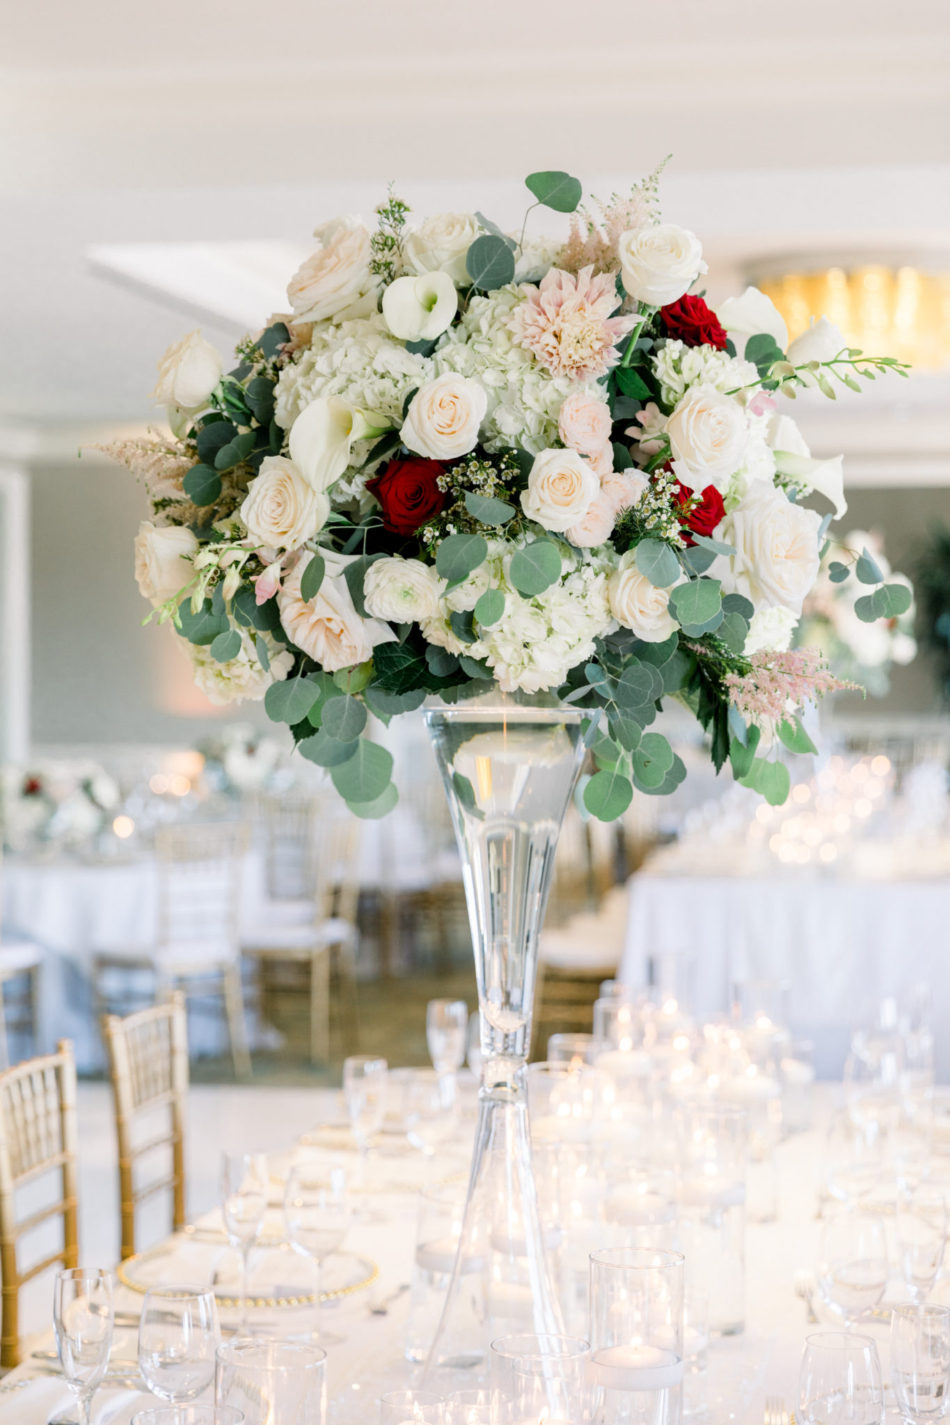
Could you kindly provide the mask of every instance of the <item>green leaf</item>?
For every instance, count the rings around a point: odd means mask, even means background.
[[[341,765],[334,767],[331,772],[331,779],[339,794],[348,802],[362,803],[371,802],[382,795],[391,779],[393,763],[392,755],[380,745],[362,738],[356,742],[353,756]]]
[[[910,609],[912,601],[911,591],[905,586],[900,584],[885,584],[875,590],[872,594],[863,596],[857,599],[854,606],[856,614],[863,622],[872,622],[878,619],[889,619],[899,617]]]
[[[438,678],[443,678],[451,675],[458,670],[458,658],[448,650],[434,644],[428,644],[425,650],[425,660],[431,673]]]
[[[505,607],[505,596],[502,590],[495,588],[490,588],[481,595],[475,604],[474,615],[478,623],[484,626],[490,626],[496,624],[503,615]]]
[[[633,764],[635,776],[647,786],[658,786],[672,766],[674,755],[668,740],[660,733],[647,733],[642,736],[638,749],[634,752]]]
[[[614,769],[597,771],[584,786],[583,801],[586,809],[593,816],[603,821],[612,821],[623,814],[629,806],[633,795],[633,788],[628,776],[622,772]]]
[[[383,557],[382,554],[356,556],[344,567],[343,575],[355,609],[359,617],[367,617],[364,598],[364,584],[366,572],[371,564],[377,559]]]
[[[590,752],[598,768],[614,769],[618,766],[626,766],[627,759],[623,748],[608,735],[602,734],[591,744]]]
[[[515,255],[504,239],[491,234],[484,234],[475,239],[466,253],[466,267],[474,287],[484,291],[491,291],[511,283],[515,275]]]
[[[218,662],[222,663],[227,662],[239,655],[242,648],[242,638],[240,632],[234,629],[229,629],[215,636],[210,646],[211,656]]]
[[[744,354],[746,360],[753,363],[758,369],[760,376],[766,376],[774,362],[784,359],[784,354],[772,336],[765,333],[760,333],[752,336],[746,342]]]
[[[649,400],[652,395],[650,388],[639,374],[635,370],[629,367],[618,367],[615,372],[617,388],[625,395],[636,400],[645,401]]]
[[[364,731],[367,721],[366,707],[353,696],[346,694],[328,702],[324,711],[321,724],[322,729],[327,735],[345,743],[355,741]]]
[[[484,562],[488,552],[487,542],[482,536],[473,534],[454,534],[449,536],[440,543],[436,557],[436,569],[438,574],[450,583],[461,583],[477,568]]]
[[[800,718],[796,716],[791,720],[784,720],[778,725],[777,732],[782,743],[791,751],[798,754],[817,754],[817,749],[802,725]]]
[[[364,699],[371,711],[378,717],[387,719],[403,713],[416,710],[425,700],[428,692],[425,688],[412,689],[400,694],[390,692],[376,685],[371,685],[365,690]]]
[[[856,568],[856,574],[859,582],[867,585],[880,584],[884,578],[883,572],[867,548],[864,548],[857,561]]]
[[[273,359],[278,353],[280,347],[288,342],[290,338],[289,332],[285,323],[278,321],[268,327],[258,339],[256,345],[267,360]]]
[[[332,675],[333,682],[340,691],[346,694],[355,694],[361,692],[372,679],[374,671],[372,658],[361,663],[335,671]]]
[[[268,425],[273,415],[274,407],[274,383],[264,377],[255,377],[248,384],[245,390],[245,399],[252,414],[262,425]]]
[[[452,784],[459,802],[463,808],[471,812],[475,811],[477,804],[473,786],[469,778],[458,772],[452,772]]]
[[[713,564],[716,556],[710,551],[694,545],[683,550],[682,555],[688,570],[693,574],[699,576],[705,573]]]
[[[838,561],[832,561],[829,566],[828,571],[829,580],[834,583],[840,583],[846,581],[850,574],[850,570],[848,566]]]
[[[611,709],[608,715],[608,721],[611,738],[628,752],[633,752],[638,747],[642,737],[642,729],[637,721],[632,717],[623,712]]]
[[[309,680],[314,686],[317,696],[307,715],[308,722],[315,728],[320,727],[325,707],[330,700],[341,696],[341,690],[337,687],[332,674],[321,671],[310,675]]]
[[[742,780],[743,784],[762,794],[769,804],[775,806],[783,804],[787,798],[790,787],[790,772],[784,764],[764,760],[756,757],[749,772]]]
[[[736,613],[750,622],[755,612],[753,603],[742,595],[731,593],[722,597],[722,606],[724,613]]]
[[[236,621],[246,627],[253,627],[261,631],[279,633],[281,627],[276,597],[257,605],[253,588],[244,585],[235,595],[231,605],[231,611]]]
[[[476,210],[475,216],[480,225],[486,232],[499,238],[507,244],[514,253],[517,247],[515,239],[504,233],[498,225],[483,215],[480,211]]]
[[[734,652],[738,654],[742,654],[749,631],[749,623],[739,614],[733,612],[724,615],[722,621],[717,630],[718,637]]]
[[[674,632],[665,640],[656,643],[637,640],[635,646],[635,655],[642,663],[648,663],[659,670],[676,652],[679,644],[678,634]]]
[[[358,745],[356,741],[344,742],[332,737],[322,728],[313,735],[302,739],[297,745],[302,756],[319,766],[330,768],[342,765],[355,755]]]
[[[736,547],[723,541],[719,541],[709,536],[705,536],[697,533],[692,533],[690,537],[694,540],[694,545],[702,548],[716,555],[731,556],[737,553]]]
[[[474,625],[474,615],[472,611],[452,611],[449,617],[450,626],[458,638],[467,643],[474,643],[477,639],[477,634]]]
[[[303,573],[300,584],[300,594],[305,603],[313,600],[321,587],[326,571],[325,559],[319,554],[314,554]]]
[[[186,473],[183,482],[184,493],[198,507],[211,505],[219,497],[222,487],[220,475],[210,466],[203,464],[198,464]]]
[[[617,703],[624,709],[631,710],[656,701],[663,693],[663,681],[661,673],[651,665],[637,661],[630,661],[616,683],[615,696]]]
[[[655,587],[670,588],[680,576],[680,566],[678,558],[671,547],[663,542],[652,538],[646,538],[636,546],[635,561],[638,569]]]
[[[464,502],[468,513],[482,523],[493,527],[502,525],[516,513],[514,506],[502,500],[470,491],[465,493]]]
[[[375,669],[374,687],[393,694],[405,694],[426,686],[430,667],[427,657],[410,645],[397,643],[383,643],[376,646],[373,658]]]
[[[310,679],[299,674],[291,678],[272,684],[265,693],[264,704],[267,715],[274,721],[293,725],[306,719],[310,710],[320,695],[320,686]]]
[[[676,586],[670,596],[670,610],[687,634],[693,636],[713,630],[722,621],[721,583],[717,580],[703,578]]]
[[[398,803],[398,791],[395,785],[391,782],[378,797],[368,802],[360,802],[348,801],[348,808],[353,814],[362,819],[380,819],[390,813]]]
[[[511,560],[509,577],[516,590],[524,597],[529,598],[541,594],[559,578],[561,571],[561,556],[556,546],[550,540],[538,539],[516,551]]]
[[[208,646],[220,635],[227,632],[229,628],[229,621],[226,614],[215,612],[212,601],[206,599],[197,612],[192,614],[190,601],[186,599],[179,607],[178,612],[181,633],[188,641],[197,646]]]
[[[695,656],[689,650],[678,648],[672,657],[663,664],[660,670],[663,682],[663,696],[680,691],[687,684],[695,667]]]
[[[249,431],[242,434],[238,434],[227,444],[219,448],[214,458],[215,469],[222,472],[232,469],[249,455],[254,446],[256,437],[254,431]]]
[[[583,190],[580,180],[562,171],[541,171],[530,174],[525,181],[527,187],[539,203],[561,213],[572,213],[576,210],[581,199]]]
[[[220,450],[228,445],[237,434],[235,426],[227,420],[216,420],[206,424],[196,434],[196,443],[200,459],[204,464],[214,465],[216,456]]]

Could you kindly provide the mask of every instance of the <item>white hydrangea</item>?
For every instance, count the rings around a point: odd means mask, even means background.
[[[269,670],[265,670],[259,660],[250,635],[246,631],[242,633],[242,647],[237,657],[221,663],[212,657],[209,646],[190,645],[189,650],[193,661],[195,683],[214,704],[221,705],[262,698],[271,684],[286,679],[293,663],[293,654],[266,633],[261,634],[266,645],[270,661]]]
[[[661,388],[661,396],[664,403],[674,407],[689,388],[698,385],[711,386],[724,394],[758,381],[758,373],[754,364],[707,346],[687,346],[683,341],[668,339],[660,347],[653,359],[653,366]]]
[[[742,466],[729,478],[723,493],[727,513],[731,512],[744,498],[753,482],[760,480],[773,482],[776,471],[775,457],[767,438],[770,419],[770,414],[760,414],[746,410],[747,438]]]
[[[381,314],[374,314],[364,319],[346,321],[337,325],[323,322],[315,327],[310,345],[295,363],[282,371],[276,387],[275,417],[278,423],[287,430],[306,405],[318,397],[335,395],[366,411],[376,412],[397,427],[401,424],[403,406],[406,396],[434,374],[429,359],[408,352],[404,344],[391,335]],[[354,465],[360,451],[354,446]]]
[[[763,650],[783,652],[789,649],[798,620],[793,610],[780,606],[760,607],[752,616],[743,651],[747,657]]]
[[[539,366],[532,354],[517,343],[508,327],[512,314],[523,299],[518,285],[511,284],[487,295],[474,297],[459,322],[453,326],[432,358],[435,375],[451,372],[478,379],[488,392],[488,409],[482,425],[482,441],[487,450],[494,453],[516,444],[533,454],[558,444],[558,418],[562,402],[577,384],[566,377],[555,378]]]

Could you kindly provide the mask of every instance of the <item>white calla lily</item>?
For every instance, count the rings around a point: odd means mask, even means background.
[[[813,317],[809,327],[788,346],[788,359],[791,364],[797,366],[811,361],[826,362],[837,356],[850,345],[838,326],[823,316],[816,321]]]
[[[748,286],[739,297],[730,298],[716,306],[716,316],[729,335],[745,338],[762,333],[772,336],[780,348],[785,351],[788,344],[788,330],[784,319],[769,297],[755,286]]]
[[[434,271],[417,276],[404,276],[393,281],[385,290],[382,300],[383,315],[391,332],[401,341],[427,341],[435,339],[448,329],[457,311],[458,300],[455,282],[447,272]]]
[[[299,415],[291,428],[289,439],[290,456],[300,473],[314,491],[325,491],[343,474],[349,464],[353,443],[358,440],[382,434],[387,427],[381,417],[373,417],[338,396],[316,398]]]
[[[835,518],[841,518],[848,509],[843,486],[843,459],[840,455],[822,460],[811,457],[810,450],[794,420],[784,415],[776,415],[769,421],[768,442],[774,453],[776,470],[804,489],[822,494],[835,508]]]

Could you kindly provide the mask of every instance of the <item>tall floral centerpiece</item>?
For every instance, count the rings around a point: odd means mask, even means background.
[[[798,716],[803,702],[839,685],[813,650],[790,651],[805,599],[817,579],[829,519],[844,510],[841,461],[813,459],[784,399],[812,386],[829,395],[901,365],[853,350],[824,319],[791,345],[777,309],[754,287],[713,311],[693,288],[706,270],[698,237],[659,218],[656,176],[610,202],[583,207],[581,182],[564,172],[540,172],[526,179],[533,201],[520,232],[510,235],[481,213],[443,214],[417,222],[393,195],[377,209],[375,230],[347,217],[317,227],[315,249],[288,284],[289,311],[240,344],[232,371],[196,331],[164,355],[155,398],[167,407],[172,434],[109,447],[145,481],[154,510],[135,540],[138,587],[192,658],[198,683],[217,702],[263,697],[270,718],[288,725],[300,755],[323,767],[357,816],[381,817],[397,802],[390,753],[371,737],[370,724],[436,702],[427,715],[459,838],[476,957],[484,1065],[476,1149],[454,1278],[431,1364],[477,1366],[494,1331],[558,1329],[531,1169],[523,1087],[538,936],[559,827],[589,748],[594,767],[582,794],[589,813],[608,821],[624,813],[634,794],[667,794],[685,777],[684,765],[654,721],[668,697],[687,705],[707,731],[712,761],[777,804],[788,794],[789,772],[777,749],[811,750]],[[893,618],[907,607],[907,589],[875,577],[857,616]],[[535,235],[532,208],[568,215],[561,238]]]

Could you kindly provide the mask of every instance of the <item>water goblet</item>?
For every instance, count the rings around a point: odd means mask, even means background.
[[[318,1322],[322,1303],[321,1296],[322,1267],[325,1259],[341,1246],[350,1223],[350,1214],[345,1195],[345,1177],[342,1169],[312,1162],[301,1162],[291,1168],[286,1181],[284,1197],[284,1217],[287,1239],[293,1247],[311,1259],[315,1266],[317,1308]],[[342,1338],[319,1328],[314,1337],[321,1346],[341,1344]]]
[[[222,1157],[221,1180],[221,1197],[224,1226],[231,1245],[239,1250],[242,1259],[241,1330],[246,1333],[248,1328],[249,1264],[251,1250],[257,1240],[267,1206],[269,1178],[266,1156],[258,1152],[225,1152]]]
[[[427,1003],[426,1018],[426,1032],[428,1051],[437,1074],[456,1074],[462,1065],[466,1055],[469,1012],[466,1003],[460,1000],[434,999]]]
[[[891,1384],[897,1404],[905,1420],[918,1424],[939,1418],[945,1413],[950,1397],[950,1308],[939,1306],[921,1306],[916,1304],[895,1306],[892,1314],[890,1342]]]
[[[884,1295],[888,1276],[888,1262],[884,1227],[879,1219],[866,1213],[851,1211],[836,1214],[824,1223],[820,1238],[817,1277],[818,1289],[824,1301],[850,1326],[865,1312],[877,1305]]]
[[[54,1325],[57,1348],[65,1382],[76,1397],[79,1425],[90,1425],[92,1398],[106,1371],[112,1342],[113,1318],[112,1279],[108,1273],[98,1269],[76,1268],[58,1272],[54,1284]]]
[[[919,1303],[925,1301],[939,1275],[943,1259],[947,1230],[947,1207],[943,1191],[925,1182],[917,1186],[904,1188],[898,1195],[896,1218],[896,1236],[900,1268],[912,1302]]]
[[[454,1132],[457,1120],[458,1097],[455,1077],[451,1075],[440,1075],[436,1072],[422,1070],[417,1073],[407,1089],[407,1110],[406,1114],[407,1136],[410,1144],[429,1156],[434,1155],[437,1150]]]
[[[218,1323],[214,1291],[192,1289],[186,1286],[151,1287],[144,1299],[138,1332],[138,1359],[141,1375],[153,1394],[170,1403],[179,1404],[193,1401],[209,1387],[214,1377],[215,1353],[218,1342]]]
[[[799,1375],[799,1407],[796,1413],[801,1425],[879,1425],[884,1417],[884,1392],[877,1348],[871,1337],[843,1331],[822,1331],[806,1336]]]
[[[380,1129],[385,1115],[388,1066],[385,1058],[359,1055],[346,1058],[343,1065],[343,1091],[351,1128],[360,1156],[360,1180],[363,1187],[366,1183],[366,1165],[371,1140]]]

